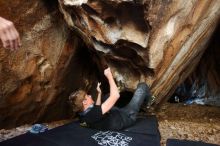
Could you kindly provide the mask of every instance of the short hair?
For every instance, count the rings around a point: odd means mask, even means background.
[[[78,112],[82,112],[83,110],[83,103],[82,103],[85,98],[86,92],[83,90],[78,90],[78,91],[71,93],[70,97],[69,95],[69,100],[72,107],[74,113]]]

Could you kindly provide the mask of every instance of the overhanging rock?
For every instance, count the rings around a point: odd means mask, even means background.
[[[181,1],[175,0],[171,1],[153,0],[142,0],[138,1],[130,0],[59,0],[60,8],[68,25],[77,32],[88,46],[101,54],[107,62],[107,64],[113,68],[115,78],[122,90],[134,90],[138,82],[147,82],[151,87],[152,93],[157,97],[156,104],[160,103],[163,99],[172,94],[177,85],[183,81],[192,71],[198,63],[217,24],[220,17],[220,3],[216,0],[211,1],[207,0],[202,1],[196,0]]]

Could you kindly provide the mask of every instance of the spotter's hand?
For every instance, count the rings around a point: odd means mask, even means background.
[[[3,46],[3,47],[7,49],[16,50],[21,46],[21,42],[20,39],[19,34],[14,25],[12,22],[1,17],[0,18],[0,39],[2,40]]]

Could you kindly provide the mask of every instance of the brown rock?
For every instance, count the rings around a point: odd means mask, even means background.
[[[156,98],[156,106],[166,100],[173,92],[178,84],[184,80],[193,70],[199,61],[216,26],[220,16],[220,3],[216,0],[212,0],[164,1],[160,0],[156,1],[150,0],[135,1],[131,0],[107,0],[103,1],[99,0],[79,0],[75,1],[67,0],[59,0],[60,11],[62,12],[66,22],[64,22],[58,8],[58,4],[54,1],[35,0],[31,1],[19,0],[16,1],[9,0],[0,2],[0,12],[1,16],[14,22],[16,27],[20,33],[23,45],[18,52],[10,52],[0,47],[0,127],[7,127],[39,121],[52,120],[67,117],[70,109],[67,102],[68,96],[71,92],[79,88],[83,88],[93,93],[95,84],[99,80],[105,85],[106,82],[103,76],[103,69],[106,64],[112,68],[114,77],[121,90],[133,91],[139,82],[145,82],[149,84],[152,92]],[[74,34],[70,32],[65,23],[74,31]],[[107,87],[103,87],[104,92],[107,92]],[[78,35],[81,39],[75,37]]]
[[[57,3],[51,1],[35,0],[31,1],[19,0],[15,1],[9,0],[0,2],[0,15],[5,18],[11,20],[15,25],[20,34],[22,42],[22,46],[18,51],[12,52],[9,51],[0,46],[0,127],[7,127],[36,121],[40,119],[48,109],[50,103],[56,104],[55,100],[60,91],[61,87],[57,87],[58,82],[63,76],[63,71],[65,71],[65,65],[61,62],[67,62],[71,57],[69,54],[77,44],[67,46],[73,42],[74,42],[74,36],[69,37],[69,30],[67,30],[66,26],[58,9]],[[56,116],[50,115],[51,119],[60,117],[64,110],[58,110],[54,109]],[[57,102],[64,103],[65,98],[61,100]]]
[[[123,87],[122,90],[134,90],[138,82],[146,82],[151,86],[151,90],[156,97],[156,104],[160,103],[165,98],[172,94],[177,84],[183,81],[192,71],[199,61],[205,49],[209,39],[215,27],[220,16],[220,5],[217,0],[211,1],[207,0],[203,1],[159,1],[153,1],[149,0],[141,1],[133,1],[107,0],[103,1],[99,0],[90,1],[84,0],[75,1],[65,0],[59,0],[61,10],[68,25],[76,31],[83,39],[89,47],[100,54],[114,70],[114,76],[117,82]]]

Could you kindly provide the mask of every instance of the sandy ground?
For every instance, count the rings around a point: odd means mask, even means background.
[[[159,124],[159,128],[161,136],[161,146],[165,146],[166,140],[169,138],[183,139],[201,141],[220,145],[220,107],[201,106],[197,105],[193,105],[173,104],[164,104],[160,109],[160,110],[154,113],[157,116]],[[0,141],[2,141],[16,136],[25,133],[30,129],[31,125],[24,125],[19,127],[8,130],[2,129],[0,131]],[[57,127],[70,122],[72,120],[61,120],[63,121],[58,121],[50,123],[43,123],[49,127],[49,129]]]
[[[159,128],[161,136],[161,146],[165,146],[166,140],[169,138],[192,140],[201,141],[220,145],[220,107],[215,107],[196,105],[186,105],[188,106],[181,104],[166,104],[156,113],[159,123]]]
[[[0,142],[6,140],[17,136],[23,134],[27,132],[31,129],[32,125],[28,124],[21,126],[11,129],[0,129]],[[72,121],[73,120],[59,120],[61,121],[57,121],[49,123],[42,123],[42,124],[47,126],[48,128],[49,129],[50,129],[63,125]]]

